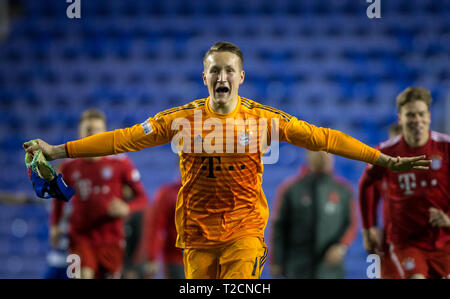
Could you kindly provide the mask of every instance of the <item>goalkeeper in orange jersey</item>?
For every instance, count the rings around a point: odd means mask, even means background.
[[[423,156],[404,158],[388,156],[341,132],[327,128],[319,128],[279,110],[242,97],[238,95],[239,86],[244,82],[243,57],[241,50],[234,44],[227,42],[218,42],[207,51],[203,61],[204,67],[203,80],[209,91],[209,97],[193,101],[185,105],[161,112],[139,124],[123,129],[107,132],[55,146],[37,138],[37,144],[24,146],[27,153],[41,149],[48,160],[64,158],[103,156],[138,150],[172,142],[172,148],[179,152],[182,181],[176,204],[175,219],[178,236],[176,245],[184,250],[183,258],[186,278],[259,278],[267,255],[267,248],[264,242],[264,231],[268,218],[268,205],[261,187],[263,170],[264,154],[276,152],[277,141],[286,142],[315,151],[325,151],[348,158],[386,167],[395,171],[414,169],[427,169],[430,162]]]

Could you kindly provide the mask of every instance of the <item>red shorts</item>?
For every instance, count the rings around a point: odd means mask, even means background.
[[[124,248],[118,244],[111,244],[93,247],[88,239],[80,237],[82,238],[71,239],[71,244],[70,249],[71,253],[79,255],[81,260],[81,267],[87,267],[92,269],[95,274],[95,278],[120,278],[120,276],[123,264],[124,254]]]
[[[397,269],[398,274],[403,278],[409,278],[415,274],[421,274],[430,279],[450,278],[450,243],[447,243],[444,248],[433,250],[426,250],[411,246],[399,246],[391,244],[389,252],[392,261]]]
[[[395,264],[391,258],[391,256],[389,253],[389,249],[388,244],[381,260],[381,275],[382,279],[398,279],[402,278],[399,274],[399,273]]]

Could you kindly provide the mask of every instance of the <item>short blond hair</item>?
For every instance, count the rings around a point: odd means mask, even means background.
[[[244,58],[243,60],[243,54],[240,48],[236,45],[230,42],[222,41],[214,44],[205,54],[203,60],[204,67],[205,65],[207,57],[212,54],[218,52],[230,52],[238,56],[240,60],[240,64],[241,70],[243,67]]]
[[[399,113],[401,108],[401,107],[408,103],[415,101],[422,101],[427,105],[428,111],[433,100],[432,99],[431,94],[429,90],[425,88],[421,87],[409,87],[404,90],[397,96],[396,103],[398,111]]]

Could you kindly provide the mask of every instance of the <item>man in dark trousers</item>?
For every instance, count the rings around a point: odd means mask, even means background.
[[[355,211],[352,190],[349,184],[333,173],[333,160],[330,154],[323,152],[307,152],[308,166],[301,169],[300,175],[283,183],[278,191],[275,215],[273,223],[272,254],[272,276],[278,276],[282,275],[288,278],[345,278],[343,260],[347,249],[354,239],[357,231]]]

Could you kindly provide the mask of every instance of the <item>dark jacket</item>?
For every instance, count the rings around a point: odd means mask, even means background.
[[[349,246],[356,236],[356,218],[351,187],[344,180],[339,178],[334,174],[317,175],[303,168],[301,175],[284,183],[279,190],[276,210],[273,223],[272,253],[273,263],[282,267],[284,275],[289,278],[344,278],[343,265],[333,266],[323,262],[324,255],[330,246],[339,243]]]

